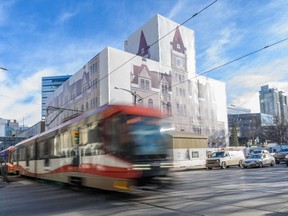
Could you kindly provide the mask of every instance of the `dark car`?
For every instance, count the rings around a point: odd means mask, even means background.
[[[282,149],[274,155],[276,163],[279,164],[281,162],[285,162],[285,157],[288,153],[288,149]]]

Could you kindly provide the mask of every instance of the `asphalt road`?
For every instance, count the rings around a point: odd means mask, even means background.
[[[218,169],[212,170],[193,170],[177,172],[173,173],[175,181],[172,188],[152,191],[146,191],[133,194],[126,194],[90,189],[77,190],[70,188],[64,188],[60,185],[44,182],[39,182],[21,178],[11,177],[12,183],[0,183],[0,215],[10,216],[11,215],[59,215],[63,216],[98,215],[122,215],[124,216],[133,215],[209,215],[213,216],[220,215],[234,215],[255,216],[259,215],[280,216],[288,215],[288,167],[284,164],[280,164],[273,167],[269,167],[250,169],[243,169],[236,167],[232,167],[225,170]]]

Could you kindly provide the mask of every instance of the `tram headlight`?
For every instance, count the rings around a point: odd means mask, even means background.
[[[133,164],[132,167],[133,170],[151,170],[151,165],[149,164]]]
[[[173,164],[171,163],[160,163],[160,167],[163,168],[173,168]]]

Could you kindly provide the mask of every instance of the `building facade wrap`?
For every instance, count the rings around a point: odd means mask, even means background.
[[[124,103],[129,104],[136,102],[136,105],[156,108],[161,110],[166,116],[171,125],[178,131],[185,131],[208,136],[212,145],[227,145],[227,133],[228,129],[227,122],[226,93],[225,83],[202,76],[197,75],[195,69],[195,58],[194,35],[193,31],[159,15],[157,15],[129,37],[125,42],[125,51],[107,47],[88,62],[47,99],[47,106],[58,107],[49,111],[46,117],[46,127],[52,127],[62,122],[70,116],[93,109],[106,104]],[[218,143],[213,142],[213,137],[217,137]],[[137,94],[136,100],[133,95]]]

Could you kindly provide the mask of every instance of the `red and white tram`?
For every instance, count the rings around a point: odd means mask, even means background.
[[[1,151],[0,152],[0,162],[1,172],[3,172],[5,167],[5,174],[14,174],[13,158],[14,146],[11,146]]]
[[[156,179],[161,182],[161,178],[165,179],[168,175],[169,168],[168,153],[168,146],[160,131],[160,125],[162,116],[160,112],[156,110],[137,106],[115,105],[107,105],[97,110],[92,110],[62,124],[41,134],[18,143],[15,147],[16,163],[14,167],[17,173],[21,175],[50,180],[66,183],[109,190],[129,190],[154,183]]]

